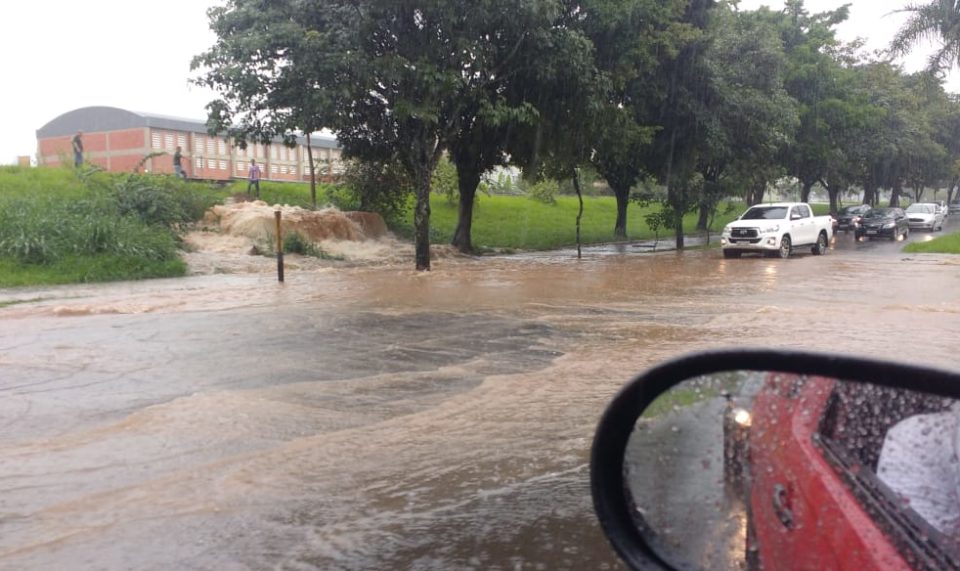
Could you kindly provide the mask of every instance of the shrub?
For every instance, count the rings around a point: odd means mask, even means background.
[[[456,204],[459,199],[459,189],[458,172],[456,167],[448,158],[442,157],[434,172],[431,182],[432,191],[445,196],[449,204]]]
[[[358,205],[357,209],[381,214],[387,223],[392,226],[404,216],[408,209],[414,188],[413,182],[400,165],[393,161],[369,161],[363,162],[354,160],[347,163],[343,176],[344,185],[356,198]]]
[[[559,190],[559,185],[556,180],[549,179],[545,179],[535,183],[529,187],[528,191],[530,198],[546,204],[556,205],[556,196]]]
[[[216,200],[213,195],[201,192],[188,185],[169,177],[162,177],[138,175],[130,175],[115,181],[114,196],[120,215],[132,214],[149,224],[172,226],[202,219],[204,213]]]

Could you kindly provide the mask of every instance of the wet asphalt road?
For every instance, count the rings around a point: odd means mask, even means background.
[[[909,358],[960,369],[955,347],[960,331],[960,262],[949,256],[903,255],[900,242],[857,242],[841,234],[827,257],[723,260],[717,250],[647,255],[588,250],[580,263],[561,252],[472,260],[440,260],[431,275],[418,275],[405,266],[290,273],[281,287],[268,275],[225,276],[0,292],[0,326],[0,569],[82,568],[87,569],[614,569],[620,566],[596,525],[589,497],[587,458],[593,427],[605,404],[626,379],[657,362],[691,350],[734,345],[784,346]],[[709,477],[703,456],[680,444],[674,447],[690,453]],[[692,423],[678,432],[703,443]]]

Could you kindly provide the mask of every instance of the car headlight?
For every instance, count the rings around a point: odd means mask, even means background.
[[[883,225],[884,230],[885,229],[891,229],[895,227],[896,225],[896,223],[894,222],[890,222]]]
[[[752,420],[752,416],[750,412],[741,408],[737,408],[732,411],[732,416],[734,421],[739,425],[743,427],[750,427]]]

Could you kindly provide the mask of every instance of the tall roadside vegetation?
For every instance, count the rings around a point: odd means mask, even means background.
[[[177,276],[185,274],[186,267],[178,252],[178,233],[184,224],[197,220],[217,198],[212,192],[171,178],[136,175],[110,175],[93,170],[77,171],[62,169],[26,169],[7,167],[0,171],[0,286],[83,282]]]

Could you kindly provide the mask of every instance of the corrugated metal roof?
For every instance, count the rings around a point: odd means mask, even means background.
[[[77,131],[98,132],[142,128],[153,128],[207,134],[206,121],[188,119],[149,113],[128,111],[120,108],[103,106],[93,106],[76,109],[62,114],[37,130],[37,139],[56,137],[73,136]],[[315,134],[311,136],[312,145],[319,148],[340,148],[335,137]],[[306,145],[306,137],[298,137],[298,144]]]

